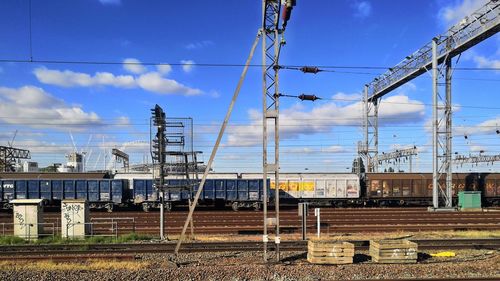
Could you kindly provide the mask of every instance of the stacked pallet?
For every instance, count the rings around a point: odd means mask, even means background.
[[[417,263],[417,244],[413,242],[406,240],[385,240],[375,241],[371,240],[370,245],[369,252],[371,257],[374,262],[383,263]]]
[[[319,264],[349,264],[353,263],[354,249],[354,244],[346,242],[333,241],[313,239],[308,241],[308,250],[307,259],[310,263]]]

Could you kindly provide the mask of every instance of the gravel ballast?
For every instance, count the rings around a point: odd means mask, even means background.
[[[500,256],[498,251],[474,250],[456,251],[457,256],[448,258],[435,258],[425,253],[419,253],[419,263],[403,265],[397,264],[377,264],[372,262],[367,252],[360,252],[355,255],[355,263],[350,265],[311,265],[306,260],[306,252],[282,252],[280,263],[270,262],[264,264],[261,252],[228,252],[180,254],[175,261],[173,255],[165,254],[147,254],[137,255],[138,261],[144,264],[142,268],[134,270],[124,268],[120,270],[82,270],[81,266],[74,270],[68,269],[63,270],[53,267],[49,270],[43,268],[29,269],[18,266],[14,268],[4,265],[0,268],[0,280],[119,280],[259,280],[346,280],[369,279],[420,278],[457,278],[500,277]]]

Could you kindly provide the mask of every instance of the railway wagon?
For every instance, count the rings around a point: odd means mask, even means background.
[[[128,188],[128,182],[124,180],[96,179],[89,180],[85,179],[29,179],[25,180],[15,179],[4,179],[0,181],[1,196],[0,197],[3,208],[11,208],[10,201],[14,199],[43,199],[44,204],[51,206],[58,206],[63,199],[83,199],[88,201],[90,207],[96,209],[105,208],[109,211],[112,211],[114,205],[124,205],[126,202],[126,191]]]
[[[432,181],[433,175],[430,173],[370,173],[366,175],[366,197],[365,201],[369,204],[383,205],[423,205],[428,206],[432,205],[432,198],[433,186]],[[500,178],[499,174],[478,173],[454,173],[452,176],[452,193],[455,206],[456,204],[458,192],[463,191],[481,191],[483,204],[488,205],[498,205],[500,197]],[[440,182],[444,185],[444,181]]]
[[[485,203],[490,206],[499,206],[500,204],[500,174],[496,173],[493,173],[489,174],[483,173],[481,178],[484,180],[484,185],[482,189],[484,195],[482,199],[483,199],[484,203]]]
[[[207,179],[200,195],[199,204],[204,205],[215,205],[230,206],[235,210],[244,207],[252,207],[257,210],[261,209],[261,204],[263,197],[263,179]],[[199,181],[180,180],[172,179],[164,182],[169,187],[165,193],[165,208],[170,211],[174,205],[187,205],[194,196],[199,187]],[[159,195],[158,191],[153,184],[153,180],[143,179],[133,179],[133,204],[142,206],[143,210],[147,211],[151,208],[159,208]]]
[[[299,202],[308,202],[314,205],[340,206],[357,205],[361,203],[361,199],[362,191],[359,178],[357,174],[343,173],[280,173],[279,190],[281,203],[295,204]],[[275,187],[274,175],[270,175],[270,180],[271,196],[274,197]],[[256,174],[250,174],[242,173],[241,178],[256,176]]]

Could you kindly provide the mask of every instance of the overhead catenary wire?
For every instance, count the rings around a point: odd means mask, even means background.
[[[161,62],[141,62],[109,61],[87,60],[62,60],[32,59],[18,59],[0,58],[0,63],[34,63],[57,64],[70,64],[93,65],[133,65],[156,66],[168,65],[173,66],[182,66],[186,65],[190,66],[207,67],[242,67],[246,65],[239,63],[212,63],[214,62],[200,63],[195,62],[187,63]],[[332,69],[352,69],[375,70],[386,70],[390,67],[384,66],[370,66],[340,65],[320,65],[316,66],[322,72],[339,72],[337,71],[332,71]],[[470,71],[496,71],[500,70],[500,67],[457,67],[453,70]],[[292,69],[296,68],[300,70],[303,66],[292,64],[288,65],[280,65],[280,68],[284,67]],[[250,64],[249,67],[262,67],[265,65],[259,64]],[[368,74],[374,74],[373,72]]]

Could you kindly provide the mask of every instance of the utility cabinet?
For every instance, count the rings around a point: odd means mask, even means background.
[[[63,238],[78,239],[82,239],[90,233],[90,225],[89,208],[86,200],[76,199],[70,199],[61,201],[61,235]]]
[[[42,199],[16,199],[9,201],[13,206],[13,210],[14,236],[20,237],[29,240],[34,240],[38,239],[39,235],[43,233],[43,216]]]
[[[458,201],[459,208],[467,210],[470,209],[479,209],[482,207],[481,204],[481,192],[479,191],[460,191],[458,195],[459,203]]]

